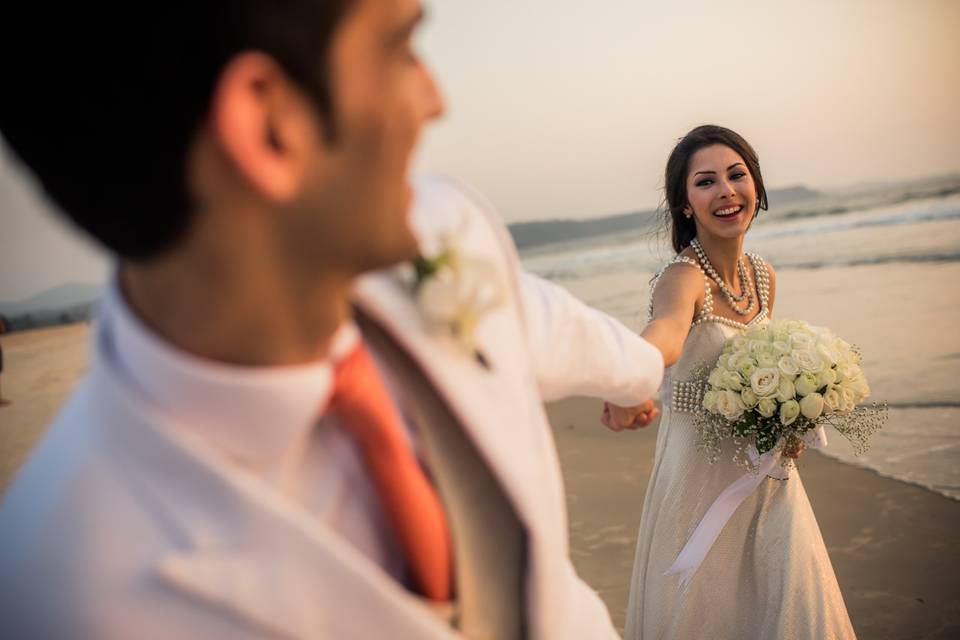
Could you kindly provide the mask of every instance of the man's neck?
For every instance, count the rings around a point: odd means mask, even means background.
[[[146,325],[164,339],[180,349],[202,358],[243,366],[276,366],[304,364],[326,356],[334,333],[349,316],[350,277],[316,278],[300,287],[293,278],[281,278],[276,269],[253,260],[202,264],[180,257],[157,264],[146,265],[123,263],[119,275],[120,289],[131,309]]]

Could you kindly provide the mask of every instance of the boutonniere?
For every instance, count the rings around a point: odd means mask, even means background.
[[[503,303],[505,299],[504,287],[497,268],[492,261],[464,254],[452,233],[439,236],[439,250],[434,256],[420,256],[414,263],[416,277],[415,292],[418,308],[430,327],[453,338],[465,352],[473,355],[477,362],[489,370],[491,365],[476,341],[476,328],[484,315]]]

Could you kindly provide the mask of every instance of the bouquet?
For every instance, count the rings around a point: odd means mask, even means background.
[[[828,329],[793,320],[776,320],[728,339],[715,366],[706,377],[702,406],[695,416],[703,447],[712,463],[719,458],[723,441],[732,438],[736,445],[736,461],[748,466],[756,463],[755,457],[776,449],[795,448],[807,432],[828,424],[850,440],[858,455],[866,451],[868,438],[884,424],[887,409],[885,405],[861,406],[871,392],[862,368],[860,352]]]

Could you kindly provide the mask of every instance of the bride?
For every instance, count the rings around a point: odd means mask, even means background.
[[[720,639],[847,639],[855,636],[820,532],[799,475],[794,469],[785,481],[767,477],[732,515],[689,583],[683,587],[678,575],[664,575],[716,497],[745,472],[727,451],[712,465],[697,448],[698,438],[682,387],[699,367],[715,364],[725,340],[739,332],[770,319],[777,284],[773,269],[757,255],[743,253],[744,237],[759,210],[768,206],[756,152],[739,134],[719,126],[700,126],[680,140],[667,161],[665,189],[672,244],[678,255],[654,279],[649,321],[642,335],[661,350],[668,370],[661,392],[663,413],[657,438],[655,460],[643,507],[626,622],[626,639],[638,640],[711,638]],[[784,453],[793,458],[801,454],[801,447]]]

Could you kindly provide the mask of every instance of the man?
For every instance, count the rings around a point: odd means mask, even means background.
[[[421,127],[443,111],[440,93],[410,44],[422,11],[416,0],[269,3],[252,0],[134,15],[84,5],[75,16],[35,16],[14,22],[15,54],[30,63],[10,71],[19,99],[2,101],[0,131],[70,216],[119,256],[117,273],[101,307],[93,365],[0,506],[0,627],[13,637],[70,637],[575,638],[616,636],[603,605],[569,564],[561,478],[542,401],[576,393],[594,394],[626,407],[608,419],[612,428],[643,426],[655,415],[649,401],[662,375],[662,359],[649,344],[545,282],[520,274],[514,249],[483,203],[442,178],[421,181],[412,208],[407,166]],[[471,308],[471,328],[427,322],[418,310],[409,260],[439,252],[450,235],[457,237],[448,265],[486,265],[470,290],[491,289],[499,305]],[[423,290],[442,273],[424,269]]]

